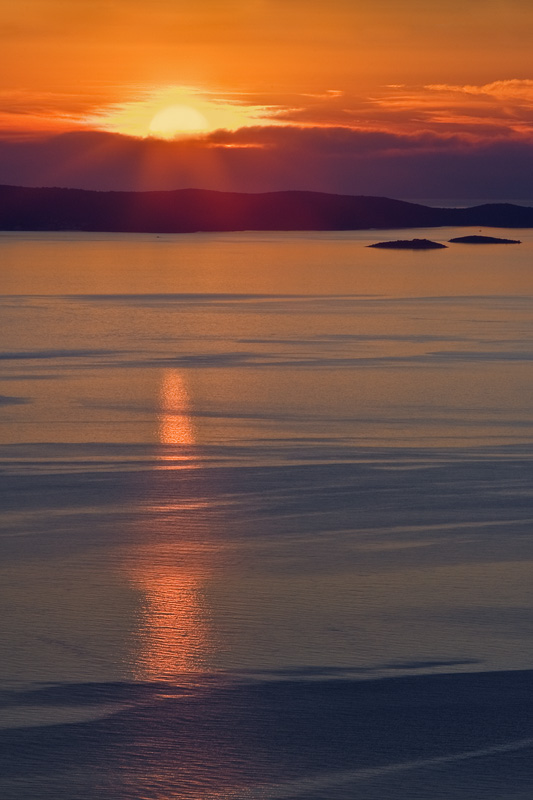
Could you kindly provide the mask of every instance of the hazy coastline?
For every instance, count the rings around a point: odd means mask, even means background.
[[[484,226],[508,228],[533,227],[533,207],[500,203],[485,203],[475,207],[436,208],[383,197],[340,195],[302,191],[284,191],[264,193],[240,193],[190,189],[162,192],[99,192],[86,190],[0,186],[0,230],[24,230],[179,233],[192,232],[257,231],[329,231],[459,226]]]

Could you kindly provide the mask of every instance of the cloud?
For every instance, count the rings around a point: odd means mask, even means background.
[[[533,138],[533,80],[510,79],[479,85],[432,84],[416,87],[391,87],[372,98],[376,109],[381,110],[381,119],[388,119],[389,125],[411,126],[415,121],[419,128],[426,127],[436,133],[456,130],[464,133],[471,132],[489,139],[515,136],[519,134]]]
[[[530,176],[533,171],[533,136],[480,122],[463,131],[458,125],[423,126],[421,130],[408,132],[343,126],[259,126],[230,131],[219,130],[197,139],[170,142],[153,139],[140,139],[102,132],[79,131],[58,135],[34,137],[17,140],[0,139],[0,183],[30,186],[58,186],[102,190],[166,190],[191,187],[250,192],[301,189],[350,194],[364,194],[400,197],[444,197],[531,198]]]
[[[529,79],[511,79],[507,80],[501,80],[479,86],[473,85],[454,85],[442,84],[428,85],[426,88],[431,91],[440,92],[444,92],[459,93],[476,96],[485,95],[505,101],[513,100],[525,101],[533,107],[533,80]]]
[[[329,153],[341,156],[346,153],[356,157],[370,153],[383,154],[400,151],[411,150],[419,151],[469,147],[472,140],[470,136],[456,132],[452,134],[438,134],[431,131],[422,131],[415,133],[395,133],[387,130],[356,128],[345,126],[289,126],[281,128],[277,126],[262,126],[255,128],[241,129],[235,132],[217,131],[205,138],[205,144],[216,146],[246,147],[251,145],[269,149],[303,152],[311,154]]]
[[[158,111],[176,103],[193,107],[206,118],[211,133],[198,139],[186,139],[187,146],[217,145],[229,147],[261,147],[260,128],[265,128],[262,140],[276,135],[275,128],[284,127],[284,144],[290,143],[290,137],[303,136],[302,129],[311,129],[324,139],[328,128],[341,147],[350,136],[389,134],[397,138],[399,147],[434,136],[434,143],[449,134],[493,140],[520,135],[533,139],[533,79],[508,79],[480,85],[443,83],[423,85],[389,84],[369,95],[349,93],[336,89],[314,92],[289,92],[281,96],[266,92],[222,92],[190,86],[138,87],[125,92],[117,86],[82,94],[69,91],[36,91],[29,93],[12,90],[0,92],[0,134],[4,139],[13,141],[71,133],[90,136],[97,132],[123,134],[122,151],[128,138],[132,143],[149,135],[151,120]],[[252,137],[240,132],[247,127],[256,132]],[[73,139],[63,139],[62,144],[68,148]]]

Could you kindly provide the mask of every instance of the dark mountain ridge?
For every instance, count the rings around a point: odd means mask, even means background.
[[[483,226],[512,228],[533,227],[533,208],[504,204],[486,204],[469,208],[436,208],[382,197],[338,195],[304,191],[283,191],[258,194],[233,193],[196,189],[149,192],[105,192],[58,188],[30,188],[0,185],[0,230],[180,233],[253,230],[285,231],[389,229],[452,226]]]

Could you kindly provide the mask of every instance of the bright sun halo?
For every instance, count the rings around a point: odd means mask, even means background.
[[[206,131],[209,127],[208,122],[204,115],[191,106],[183,105],[172,105],[162,109],[154,115],[149,125],[149,130],[150,134],[159,138],[171,139],[185,133]]]
[[[117,104],[86,119],[99,129],[140,138],[155,138],[169,141],[186,138],[195,139],[215,130],[235,131],[244,127],[277,124],[273,119],[276,110],[272,107],[247,104],[240,99],[234,100],[221,97],[212,91],[202,91],[188,87],[169,86],[147,89],[136,99]]]

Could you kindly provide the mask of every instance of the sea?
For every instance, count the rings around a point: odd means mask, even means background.
[[[378,250],[366,246],[384,239],[427,238],[442,242],[479,230],[440,228],[402,231],[187,234],[0,233],[0,493],[3,520],[0,535],[0,798],[7,800],[531,800],[533,796],[533,230],[483,229],[482,234],[521,239],[521,245],[453,245],[434,251]]]

